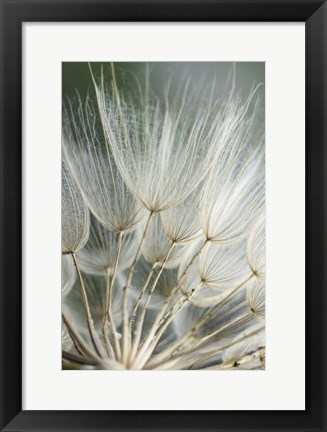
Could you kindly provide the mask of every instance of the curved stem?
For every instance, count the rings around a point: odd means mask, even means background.
[[[129,349],[131,334],[130,336],[128,321],[128,290],[130,286],[135,268],[141,252],[143,244],[147,234],[154,213],[152,210],[149,214],[147,222],[142,236],[137,250],[132,264],[129,270],[125,287],[124,289],[123,302],[122,306],[123,310],[123,318],[122,341],[122,358],[124,365],[128,360],[128,347]]]
[[[180,350],[185,342],[193,335],[198,328],[204,324],[224,306],[238,291],[241,288],[254,277],[253,272],[249,277],[227,294],[225,298],[219,303],[209,312],[196,322],[188,332],[180,339],[157,356],[155,359],[151,360],[151,367],[155,367],[166,361],[170,358],[174,358],[178,353],[175,354],[176,349]]]
[[[91,351],[89,349],[81,338],[78,334],[78,333],[74,328],[72,324],[64,312],[62,312],[62,317],[63,321],[66,326],[70,336],[72,339],[75,347],[78,346],[78,352],[83,355],[85,355],[95,360],[96,360],[97,356]]]
[[[218,349],[217,348],[205,353],[201,353],[196,357],[189,358],[188,356],[185,361],[182,356],[178,357],[177,355],[166,361],[161,363],[154,368],[152,365],[148,364],[146,368],[148,369],[161,370],[169,370],[173,365],[175,369],[187,369],[190,367],[197,370],[203,368],[202,366],[204,362],[210,360],[213,356],[216,357],[218,353],[220,353],[229,348],[242,341],[242,342],[254,336],[260,332],[265,327],[261,327],[254,330],[248,334],[239,339],[228,343]]]
[[[189,269],[195,260],[202,252],[210,240],[206,239],[198,250],[189,262],[185,268],[183,272],[179,277],[177,282],[178,284],[179,285]],[[186,295],[183,291],[182,289],[183,294],[177,301],[175,305],[170,309],[166,315],[165,315],[160,323],[160,325],[164,323],[171,315],[173,311],[173,307],[177,305]]]
[[[165,258],[164,259],[159,271],[151,287],[145,304],[142,309],[140,316],[137,322],[137,326],[135,336],[135,341],[134,341],[130,357],[130,361],[133,361],[134,357],[139,346],[143,328],[143,324],[146,312],[157,284],[164,268],[175,245],[175,242],[173,241],[170,246]],[[153,326],[146,338],[151,338],[153,330]],[[157,331],[155,327],[154,332]]]
[[[72,362],[77,364],[86,365],[95,366],[98,364],[97,363],[94,359],[90,358],[82,357],[76,355],[65,351],[63,351],[62,354],[62,358],[66,360],[67,361]]]
[[[113,316],[112,311],[112,301],[113,289],[118,265],[121,252],[123,234],[122,230],[119,234],[118,239],[117,251],[111,281],[109,275],[109,269],[107,269],[107,281],[106,300],[106,304],[105,313],[103,318],[102,331],[105,342],[107,353],[119,360],[121,357],[121,351],[119,341]],[[114,353],[109,340],[108,331],[108,319],[109,317],[110,328],[113,339],[115,352]]]
[[[221,352],[233,346],[242,341],[243,342],[248,339],[256,335],[262,331],[264,327],[258,327],[260,328],[254,330],[248,334],[237,340],[233,340],[233,341],[225,345],[218,350],[216,349],[209,352],[207,352],[197,357],[199,358],[192,359],[192,369],[198,369],[199,367],[202,368],[203,362],[204,362],[217,355],[217,353]],[[190,366],[191,364],[187,365]]]
[[[209,242],[210,241],[209,239],[205,239],[205,240],[199,249],[191,259],[185,268],[183,272],[180,276],[178,280],[178,283],[180,283],[183,278],[186,274],[188,270],[191,266],[197,257],[201,254],[203,250]]]
[[[133,307],[131,315],[129,320],[130,330],[132,329],[132,325],[135,318],[138,307],[141,301],[149,283],[156,268],[158,264],[156,261],[152,266],[148,276],[140,294],[136,302]]]
[[[148,360],[160,339],[167,328],[179,312],[183,309],[186,304],[192,297],[198,289],[202,286],[203,282],[201,281],[192,291],[190,295],[187,296],[183,302],[173,314],[169,318],[165,323],[160,329],[155,337],[154,336],[157,328],[152,327],[152,330],[147,337],[140,350],[133,364],[133,367],[141,368]],[[178,300],[177,304],[181,299],[185,297],[185,295]]]
[[[103,318],[102,325],[102,333],[104,341],[106,351],[109,358],[116,358],[116,354],[110,342],[108,332],[108,312],[107,307],[106,305]],[[107,305],[109,301],[108,299],[109,295],[110,287],[110,274],[109,269],[107,269],[106,274],[106,300],[105,304]]]
[[[174,359],[183,355],[192,353],[193,352],[201,346],[205,344],[211,339],[221,333],[225,330],[228,330],[236,325],[242,324],[244,319],[247,320],[248,318],[252,318],[250,309],[245,312],[231,321],[225,324],[204,337],[199,341],[188,349],[179,353],[174,356],[171,357],[174,358]]]
[[[100,351],[96,342],[97,335],[96,334],[92,317],[89,305],[88,299],[83,280],[78,264],[75,251],[71,253],[71,254],[77,273],[80,284],[80,287],[84,305],[87,324],[91,340],[95,350],[98,356],[101,357]]]

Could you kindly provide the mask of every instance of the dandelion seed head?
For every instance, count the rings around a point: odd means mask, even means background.
[[[215,79],[195,81],[185,73],[177,78],[172,74],[164,77],[156,88],[148,63],[140,74],[119,73],[112,64],[110,73],[102,71],[97,78],[90,69],[95,94],[89,93],[84,101],[79,95],[65,101],[63,111],[63,131],[62,262],[63,358],[65,362],[81,361],[81,368],[112,370],[239,369],[263,369],[265,365],[265,338],[264,332],[265,310],[265,173],[262,107],[253,86],[247,98],[239,97],[234,66],[222,91],[217,95]]]

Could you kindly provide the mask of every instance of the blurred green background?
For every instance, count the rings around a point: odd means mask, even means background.
[[[211,83],[213,75],[216,79],[217,89],[217,94],[221,93],[224,89],[229,72],[231,71],[232,63],[220,62],[150,62],[152,84],[160,86],[164,79],[171,71],[174,76],[179,76],[183,77],[186,70],[186,75],[191,77],[195,83],[205,77]],[[93,85],[88,63],[84,62],[64,62],[62,65],[62,95],[69,97],[76,95],[76,89],[84,100],[88,90],[93,90]],[[265,62],[236,62],[236,87],[239,93],[245,98],[249,93],[253,85],[261,83],[265,83]],[[125,71],[132,72],[138,75],[144,70],[144,63],[136,62],[115,62],[115,71],[119,80],[119,74]],[[110,63],[90,63],[93,72],[96,77],[100,76],[102,66],[105,73],[110,70]],[[264,86],[262,86],[258,92],[262,101],[264,102]],[[261,108],[264,110],[264,103]]]

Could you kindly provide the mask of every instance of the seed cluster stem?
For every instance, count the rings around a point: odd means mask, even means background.
[[[121,350],[118,337],[115,323],[112,311],[112,300],[114,284],[121,251],[123,236],[122,230],[118,235],[118,241],[116,257],[112,274],[111,281],[108,268],[106,274],[107,279],[106,300],[105,314],[104,314],[102,330],[106,348],[107,352],[110,357],[116,357],[119,361],[121,357]],[[114,346],[114,352],[109,340],[108,331],[108,319],[109,317],[110,329],[112,335]]]
[[[122,313],[123,311],[122,338],[122,363],[127,364],[129,357],[129,352],[131,340],[131,335],[129,330],[128,317],[128,291],[130,286],[137,262],[139,258],[142,248],[150,226],[151,221],[155,212],[151,211],[149,215],[137,250],[132,264],[129,270],[125,287],[124,289],[123,302],[122,304],[123,308]]]
[[[148,297],[142,310],[140,316],[138,320],[133,344],[130,357],[130,362],[134,363],[133,362],[136,353],[138,349],[142,333],[143,325],[144,320],[146,312],[160,277],[164,268],[175,245],[175,242],[172,242],[160,268],[160,269],[149,291]],[[147,337],[146,335],[146,340],[151,338],[152,334],[151,329]]]
[[[77,260],[75,251],[71,253],[71,254],[76,270],[80,284],[80,287],[83,300],[87,325],[90,337],[95,350],[98,356],[101,357],[100,350],[96,341],[97,337],[97,335],[94,328],[94,325],[89,305],[89,303],[86,290],[84,284],[83,280]]]

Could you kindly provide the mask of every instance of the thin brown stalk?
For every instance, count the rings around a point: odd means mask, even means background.
[[[87,357],[81,357],[71,353],[64,351],[62,351],[62,358],[66,360],[67,361],[82,365],[86,365],[95,366],[97,365],[97,363],[94,359]]]
[[[113,289],[118,265],[121,252],[122,242],[123,236],[123,232],[121,231],[118,236],[118,241],[117,252],[112,275],[111,281],[109,275],[109,269],[107,269],[107,281],[106,298],[106,302],[105,313],[103,319],[102,331],[105,342],[107,353],[112,357],[121,358],[121,350],[112,311],[112,301]],[[110,328],[113,339],[114,345],[114,352],[109,340],[108,331],[108,319],[109,317]]]
[[[72,324],[65,313],[62,312],[62,317],[63,321],[67,328],[69,334],[73,342],[75,347],[78,347],[77,351],[82,355],[87,356],[92,358],[96,358],[96,357],[93,352],[89,349],[81,338],[78,334],[78,333],[74,328]]]
[[[204,324],[224,306],[239,290],[241,288],[254,277],[253,272],[248,278],[232,290],[228,294],[220,303],[213,307],[211,311],[206,314],[194,324],[190,330],[181,338],[157,356],[155,359],[151,360],[151,366],[155,367],[171,358],[181,350],[184,343],[188,341],[196,331],[200,327]]]
[[[190,300],[197,290],[202,286],[203,282],[202,281],[192,290],[191,294],[187,296],[183,302],[173,314],[168,318],[164,324],[160,329],[156,336],[155,333],[157,328],[152,327],[152,332],[149,333],[140,350],[132,366],[139,368],[143,366],[148,360],[163,334],[169,325],[181,310],[185,307],[186,303]]]
[[[142,299],[146,291],[147,287],[158,264],[156,261],[152,266],[148,276],[140,294],[136,302],[133,307],[129,322],[130,327],[130,331],[132,329],[132,325],[134,321],[136,314],[137,310]]]
[[[137,250],[132,264],[129,270],[126,283],[124,290],[122,312],[123,312],[122,339],[122,358],[124,365],[128,360],[128,353],[131,340],[131,335],[129,331],[128,318],[128,290],[130,286],[135,268],[138,260],[151,222],[154,213],[153,211],[149,213],[147,222],[142,236]]]
[[[100,350],[96,342],[97,335],[96,334],[92,317],[90,309],[87,295],[82,276],[79,267],[76,256],[76,253],[72,252],[71,254],[77,273],[80,284],[80,287],[84,305],[86,318],[88,329],[92,343],[96,352],[99,357],[101,357]]]
[[[157,284],[164,268],[175,245],[175,242],[172,242],[170,247],[165,258],[164,259],[159,271],[149,291],[149,294],[140,314],[140,316],[137,322],[137,326],[135,334],[135,339],[132,348],[130,358],[130,362],[133,362],[134,357],[139,346],[143,328],[143,324],[146,312],[149,305]],[[151,337],[151,329],[148,336]]]

